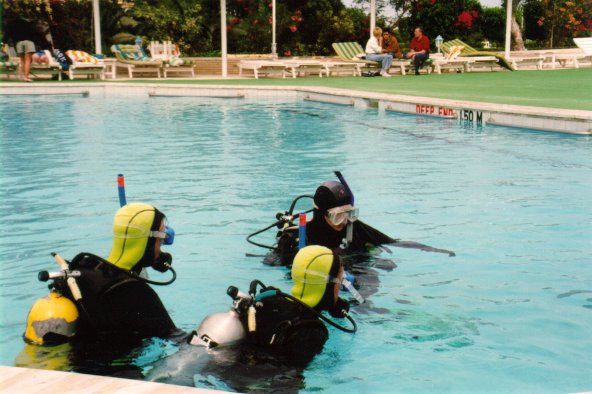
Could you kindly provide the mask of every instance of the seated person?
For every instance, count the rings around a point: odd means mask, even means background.
[[[403,55],[401,50],[397,39],[394,34],[392,36],[389,31],[385,29],[382,34],[382,43],[383,53],[390,54],[394,58],[400,59]]]
[[[408,59],[412,59],[414,63],[415,75],[419,75],[419,70],[423,64],[429,57],[430,49],[430,45],[429,40],[427,36],[423,35],[423,29],[420,27],[416,27],[414,31],[414,37],[411,41],[410,46],[410,51],[403,54],[404,57]]]
[[[373,36],[367,42],[365,50],[366,54],[366,60],[375,61],[381,63],[381,68],[380,75],[384,77],[390,77],[388,71],[392,64],[393,56],[384,52],[381,45],[382,37],[382,28],[376,27],[373,32]]]
[[[339,289],[344,277],[344,269],[340,257],[325,247],[315,245],[303,248],[295,256],[291,271],[291,275],[294,282],[290,296],[269,287],[263,289],[255,298],[256,314],[256,331],[249,336],[251,344],[270,350],[274,355],[293,363],[302,365],[308,363],[316,354],[320,353],[328,337],[328,331],[322,321],[321,311],[328,311],[331,316],[338,318],[346,317],[350,305],[346,300],[339,298]],[[242,322],[248,332],[248,320],[246,314],[242,314]]]
[[[150,205],[141,203],[130,203],[119,209],[115,215],[113,227],[113,247],[107,259],[88,253],[80,253],[68,264],[71,271],[75,270],[80,272],[80,276],[75,278],[82,297],[77,301],[63,278],[54,279],[54,287],[62,294],[74,302],[78,310],[78,318],[75,338],[83,342],[134,343],[142,339],[156,336],[167,337],[175,331],[176,327],[155,291],[148,284],[142,272],[145,267],[152,267],[162,272],[166,271],[172,263],[172,255],[161,251],[161,244],[172,244],[175,232],[166,225],[166,218],[158,209]]]
[[[32,54],[32,62],[38,64],[49,64],[49,59],[45,52],[43,51],[38,51]]]

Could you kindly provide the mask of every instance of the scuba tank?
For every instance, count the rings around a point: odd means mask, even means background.
[[[237,287],[231,286],[227,289],[227,293],[233,300],[233,305],[229,311],[215,313],[207,316],[190,335],[188,343],[195,346],[201,346],[211,349],[222,346],[237,345],[247,340],[249,336],[254,336],[258,330],[265,330],[264,326],[257,328],[256,310],[262,308],[266,298],[272,298],[278,296],[300,306],[327,323],[342,331],[352,333],[358,329],[354,320],[344,311],[344,316],[350,321],[352,328],[342,326],[325,317],[319,312],[308,306],[298,299],[275,288],[266,286],[258,280],[253,280],[250,285],[249,295],[239,291]],[[257,294],[258,285],[263,289]]]
[[[63,295],[53,281],[49,286],[50,290],[49,295],[41,298],[36,301],[29,312],[25,332],[23,335],[24,340],[28,343],[36,345],[55,345],[63,343],[72,338],[76,333],[76,328],[79,316],[77,307],[72,301]],[[80,271],[70,271],[64,260],[59,255],[53,254],[56,261],[62,270],[59,272],[54,272],[50,273],[46,271],[39,272],[38,279],[45,282],[51,279],[65,279],[70,289],[76,300],[81,299],[80,292],[74,278],[80,276]]]
[[[248,313],[247,311],[252,307],[252,297],[239,291],[237,287],[231,286],[227,289],[227,293],[233,300],[233,306],[229,311],[215,313],[207,316],[192,333],[188,341],[190,345],[199,346],[203,346],[210,349],[220,346],[229,346],[238,344],[246,339],[246,333],[240,318],[241,314]]]

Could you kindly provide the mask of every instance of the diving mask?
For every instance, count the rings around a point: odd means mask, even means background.
[[[125,223],[118,226],[120,227],[114,230],[114,237],[119,238],[125,238],[127,239],[148,237],[157,238],[161,239],[164,245],[172,245],[174,241],[175,232],[173,228],[165,225],[164,231],[151,231],[139,225],[132,223]],[[130,229],[133,229],[137,231],[130,231]]]
[[[314,284],[318,285],[321,284],[334,283],[342,285],[360,304],[364,303],[364,299],[361,295],[355,288],[353,284],[347,279],[346,279],[345,275],[341,278],[337,278],[315,270],[305,269],[305,278],[297,278],[293,277],[292,280],[308,284]],[[307,278],[308,274],[314,275],[314,278],[308,277]]]
[[[345,224],[349,221],[349,222],[353,222],[357,220],[359,216],[359,209],[348,204],[341,206],[337,207],[327,210],[327,218],[333,225],[338,226]]]
[[[163,241],[164,245],[172,245],[174,241],[175,232],[173,228],[166,225],[164,231],[151,231],[149,234],[150,237],[157,238],[161,239]]]

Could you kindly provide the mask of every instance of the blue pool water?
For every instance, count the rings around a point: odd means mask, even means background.
[[[56,251],[69,259],[82,250],[106,256],[111,246],[111,222],[118,205],[115,177],[120,172],[126,175],[128,200],[152,203],[165,212],[178,235],[170,248],[179,277],[173,285],[156,289],[179,327],[190,331],[209,313],[227,310],[231,302],[224,292],[231,283],[245,289],[254,277],[289,291],[286,269],[269,267],[244,253],[264,253],[244,240],[246,235],[273,222],[276,212],[287,209],[294,196],[313,192],[319,183],[333,178],[333,169],[342,170],[354,192],[362,220],[390,235],[456,251],[457,257],[397,248],[379,257],[393,260],[397,267],[391,271],[372,268],[380,281],[370,299],[374,308],[352,310],[360,329],[354,336],[332,329],[324,350],[298,377],[303,392],[572,392],[592,390],[592,277],[590,248],[592,239],[592,138],[488,126],[481,130],[460,127],[455,121],[402,115],[314,103],[184,98],[157,98],[0,96],[0,271],[0,364],[73,370],[77,360],[67,360],[67,350],[26,347],[21,339],[29,307],[48,290],[36,277],[39,270],[56,268],[49,252]],[[166,341],[147,341],[146,345],[112,364],[140,366],[147,377],[168,355],[177,355],[177,346]],[[233,389],[224,379],[197,372],[193,380],[197,387]],[[272,243],[273,230],[257,239]]]

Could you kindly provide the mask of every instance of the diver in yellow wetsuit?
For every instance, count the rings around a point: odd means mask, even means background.
[[[115,216],[113,226],[113,246],[107,259],[88,253],[80,253],[67,264],[70,272],[77,271],[81,273],[75,279],[82,298],[75,297],[65,278],[54,278],[54,291],[50,295],[49,301],[52,306],[67,299],[71,300],[76,307],[78,314],[74,336],[72,326],[67,324],[68,319],[43,319],[43,310],[52,309],[45,304],[35,304],[29,315],[25,337],[28,342],[42,344],[63,340],[73,336],[76,340],[98,342],[133,342],[150,337],[167,337],[175,331],[176,327],[155,291],[147,283],[167,284],[149,281],[142,269],[151,267],[165,273],[172,263],[172,256],[162,251],[160,246],[173,244],[174,231],[166,225],[166,216],[153,206],[141,203],[130,203],[119,209]],[[64,313],[72,315],[72,311],[66,308]]]

